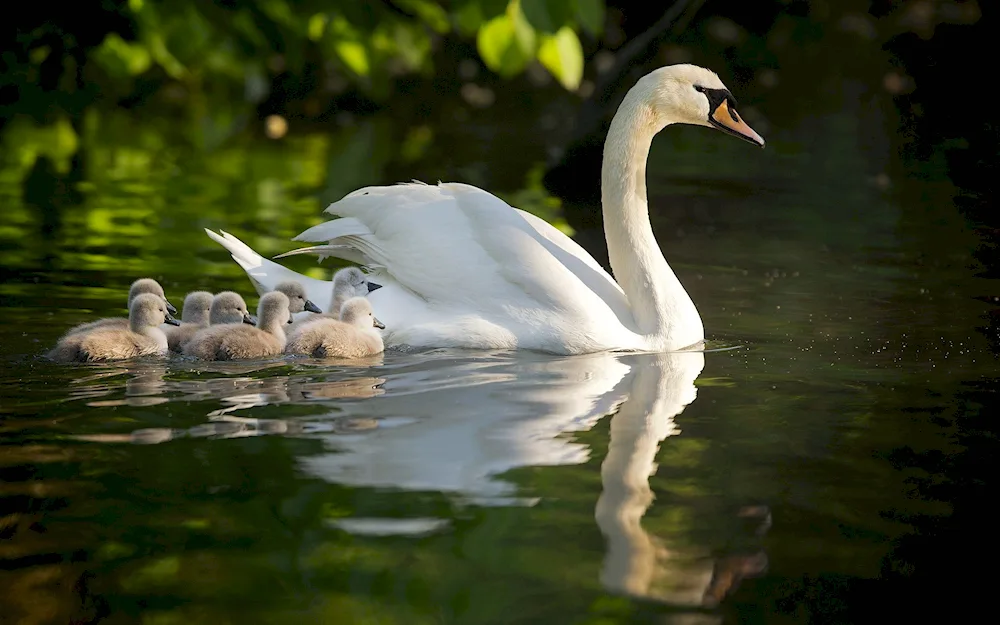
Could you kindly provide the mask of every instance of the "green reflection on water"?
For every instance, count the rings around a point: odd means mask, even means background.
[[[17,119],[6,129],[0,184],[5,219],[0,227],[0,314],[3,501],[0,602],[42,623],[112,614],[124,622],[634,622],[699,611],[666,596],[665,562],[684,583],[702,584],[731,557],[766,552],[769,573],[736,584],[733,601],[789,623],[800,619],[776,606],[813,577],[874,578],[889,564],[904,569],[911,564],[892,550],[922,516],[946,518],[951,506],[919,492],[915,484],[941,476],[890,461],[897,451],[961,453],[954,437],[967,383],[994,375],[995,360],[968,322],[981,314],[982,283],[966,260],[976,238],[953,207],[954,187],[929,162],[930,180],[910,180],[904,167],[868,144],[891,127],[870,104],[845,97],[808,117],[776,118],[763,153],[702,129],[671,129],[655,142],[649,169],[652,216],[667,256],[701,308],[711,339],[746,348],[707,355],[694,401],[675,418],[676,431],[653,451],[644,479],[628,485],[638,504],[629,531],[637,570],[632,598],[601,576],[611,548],[596,518],[614,427],[628,408],[646,404],[608,391],[589,423],[514,436],[505,431],[484,441],[564,441],[551,463],[533,457],[481,476],[456,463],[448,476],[473,480],[472,493],[431,484],[357,483],[350,475],[372,466],[356,459],[333,479],[308,472],[303,459],[348,456],[335,440],[366,440],[373,419],[383,432],[445,424],[414,447],[441,440],[440,466],[449,467],[449,435],[490,419],[490,406],[525,397],[519,422],[534,425],[580,394],[574,387],[530,406],[530,398],[567,380],[558,374],[539,375],[534,356],[451,354],[426,358],[396,354],[358,367],[301,362],[214,369],[179,363],[113,367],[58,367],[35,359],[68,325],[100,315],[122,314],[127,284],[139,274],[161,278],[174,301],[193,288],[253,290],[228,255],[205,237],[200,228],[226,228],[267,256],[288,250],[291,236],[319,220],[326,204],[358,186],[414,177],[469,180],[550,218],[596,207],[563,207],[537,183],[545,148],[530,127],[485,121],[420,126],[387,113],[292,133],[277,143],[243,133],[237,115],[221,115],[197,132],[162,121],[91,109],[75,131],[64,121],[46,130]],[[445,521],[416,536],[367,536],[342,529],[344,519],[373,518]],[[737,511],[758,502],[770,506],[775,526],[760,539],[741,525]],[[328,276],[334,266],[293,258],[287,264],[314,277]],[[482,382],[467,404],[451,403],[450,387]],[[874,177],[890,173],[888,188]],[[615,371],[610,361],[594,374]]]

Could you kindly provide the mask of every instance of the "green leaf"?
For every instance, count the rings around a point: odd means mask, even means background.
[[[333,49],[336,54],[349,69],[359,76],[368,76],[371,68],[367,47],[362,42],[358,31],[344,17],[337,15],[329,22],[329,31],[334,39]]]
[[[573,30],[568,27],[563,27],[554,36],[543,36],[538,55],[539,60],[568,90],[575,90],[581,82],[583,70],[583,51],[579,39]]]
[[[152,58],[146,47],[141,44],[127,42],[115,33],[109,33],[100,46],[94,52],[95,59],[111,74],[117,76],[132,76],[140,74],[148,70],[152,63]]]
[[[504,77],[510,77],[522,71],[535,55],[537,39],[534,31],[524,18],[514,1],[505,14],[488,21],[479,31],[477,38],[477,48],[487,67]]]
[[[359,42],[346,40],[336,42],[333,47],[338,56],[351,71],[360,76],[367,76],[370,70],[369,62],[367,52],[364,45]]]
[[[319,41],[323,35],[329,18],[325,14],[317,13],[310,17],[308,25],[308,36],[311,41]]]
[[[537,30],[544,33],[554,33],[571,21],[574,7],[573,0],[526,0],[521,3],[521,8],[528,22]]]
[[[575,6],[574,16],[581,26],[592,34],[597,35],[604,31],[605,19],[605,11],[604,0],[572,0]]]
[[[446,33],[450,28],[450,23],[447,14],[444,9],[435,2],[427,0],[396,0],[396,4],[402,9],[410,11],[415,14],[425,23],[438,33]]]

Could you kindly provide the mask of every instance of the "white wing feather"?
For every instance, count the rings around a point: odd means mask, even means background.
[[[580,246],[541,219],[511,207],[494,195],[469,185],[455,183],[432,185],[409,183],[391,186],[361,188],[328,207],[325,212],[343,216],[305,231],[294,240],[327,243],[324,252],[338,257],[338,245],[358,250],[368,262],[380,265],[400,284],[436,305],[453,309],[459,305],[471,311],[503,310],[524,316],[552,312],[563,319],[584,323],[612,315],[624,327],[635,326],[625,297],[618,285]],[[363,233],[358,225],[368,228]]]

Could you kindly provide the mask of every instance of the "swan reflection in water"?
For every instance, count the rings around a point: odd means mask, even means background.
[[[586,430],[611,413],[609,450],[601,468],[602,490],[596,505],[595,520],[606,541],[606,553],[600,575],[602,585],[610,591],[662,601],[680,607],[712,607],[737,587],[743,578],[762,573],[768,563],[763,551],[713,559],[709,553],[673,549],[644,530],[640,522],[654,497],[649,485],[660,443],[679,432],[673,419],[697,397],[694,382],[704,367],[704,352],[680,352],[665,354],[618,355],[607,353],[558,358],[521,354],[515,363],[487,363],[462,370],[461,383],[429,388],[424,379],[390,378],[388,395],[363,405],[365,413],[384,423],[397,418],[396,427],[383,427],[355,437],[323,436],[332,453],[302,458],[302,466],[308,473],[339,484],[448,492],[483,505],[508,505],[517,501],[515,486],[496,477],[515,467],[576,464],[587,461],[590,449],[564,435],[569,432]],[[442,527],[429,520],[350,519],[338,522],[345,531],[384,534],[428,531]],[[739,515],[754,518],[762,528],[770,521],[766,506],[741,509]],[[713,621],[714,615],[688,614],[695,619]]]
[[[121,437],[135,443],[157,443],[181,436],[224,438],[270,434],[321,438],[328,452],[300,457],[301,469],[318,478],[344,485],[444,492],[480,505],[531,504],[517,498],[517,487],[499,477],[517,467],[580,464],[588,460],[589,448],[566,434],[587,430],[611,413],[609,449],[600,469],[602,489],[593,514],[607,545],[599,579],[608,591],[661,601],[677,607],[713,607],[739,585],[741,579],[763,573],[768,561],[763,551],[715,558],[707,550],[671,545],[668,538],[650,535],[640,522],[655,498],[648,481],[655,472],[657,451],[666,438],[679,433],[674,418],[697,398],[695,383],[704,366],[705,353],[631,354],[602,353],[561,358],[527,353],[441,352],[431,355],[404,354],[376,370],[381,376],[316,381],[300,376],[183,381],[167,387],[187,398],[215,395],[225,406],[210,413],[208,422],[185,431],[159,428]],[[447,519],[399,519],[347,518],[335,522],[342,531],[380,535],[429,533],[447,528]],[[329,402],[337,411],[322,419],[253,419],[232,414],[239,410],[268,404],[306,401]],[[754,520],[762,533],[770,522],[766,506],[744,508],[739,514]],[[715,615],[689,612],[688,617],[714,622]],[[375,400],[343,402],[344,397]],[[146,385],[152,373],[141,374]]]

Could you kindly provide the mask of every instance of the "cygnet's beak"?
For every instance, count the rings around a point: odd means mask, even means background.
[[[382,285],[369,281],[368,284],[368,292],[370,293],[375,290],[382,288]]]
[[[256,326],[257,320],[255,316],[250,314],[248,312],[244,313],[242,322],[246,324],[252,325]]]
[[[737,112],[734,103],[728,98],[723,98],[710,114],[709,121],[713,126],[727,133],[745,140],[763,148],[765,144],[764,139],[748,125],[744,121]]]
[[[385,325],[380,321],[376,318],[373,317],[373,324],[375,328],[381,329],[385,329]]]
[[[291,324],[295,321],[290,313],[287,322],[287,324]]]
[[[173,317],[169,311],[165,315],[165,323],[169,325],[175,326],[179,326],[182,324],[178,320]],[[177,311],[172,311],[175,312]]]
[[[165,297],[164,300],[166,307],[168,313],[172,315],[177,313],[178,311]]]
[[[310,312],[320,314],[322,313],[322,310],[312,302],[307,299],[304,305],[304,310]],[[288,322],[291,323],[291,321]]]

